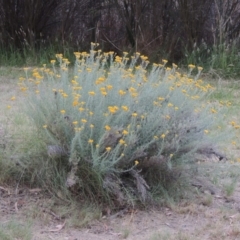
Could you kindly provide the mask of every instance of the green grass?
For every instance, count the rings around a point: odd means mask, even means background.
[[[231,182],[224,185],[224,190],[227,197],[232,196],[236,188],[237,183],[237,179],[232,179],[232,180]]]
[[[171,239],[171,238],[169,233],[155,232],[157,233],[153,233],[150,237],[149,240],[167,240]]]
[[[193,64],[204,67],[204,72],[210,75],[211,77],[216,79],[220,77],[231,79],[236,79],[240,77],[240,57],[238,53],[238,44],[232,41],[231,45],[226,46],[226,44],[215,46],[209,47],[204,44],[194,48],[192,52],[188,52],[186,49],[185,57],[178,62],[176,62],[180,67],[184,69],[189,64]],[[51,59],[54,59],[56,53],[63,53],[64,56],[70,60],[71,64],[75,63],[74,62],[74,57],[73,52],[80,49],[74,49],[69,43],[64,46],[57,44],[50,44],[52,45],[45,46],[43,45],[35,49],[24,47],[20,50],[13,47],[9,47],[8,49],[0,47],[0,66],[22,67],[23,66],[41,66],[44,64],[48,64]],[[151,61],[155,58],[153,52],[151,56]],[[168,56],[165,54],[161,54],[161,56]],[[164,50],[161,51],[164,53]]]
[[[237,43],[233,42],[229,45],[223,44],[211,47],[210,47],[205,44],[203,44],[197,47],[191,52],[186,51],[185,56],[187,57],[182,60],[182,64],[187,65],[190,63],[198,65],[204,67],[204,72],[210,74],[211,77],[215,79],[221,77],[229,79],[236,79],[240,77],[240,57],[238,53],[238,47]]]
[[[51,61],[50,60],[55,58],[55,54],[58,53],[63,53],[73,64],[74,60],[74,55],[73,53],[75,49],[74,49],[69,45],[61,46],[63,45],[51,44],[53,45],[45,46],[41,46],[38,48],[34,49],[26,47],[24,47],[21,49],[17,49],[13,47],[9,47],[8,49],[0,47],[0,66],[9,67],[13,67],[34,66],[42,66],[43,64],[47,64]]]
[[[22,69],[17,67],[5,66],[1,66],[0,69],[0,84],[9,84],[16,83],[16,79],[17,81],[18,79],[22,74]]]
[[[31,240],[32,238],[32,233],[31,224],[27,223],[24,223],[24,224],[14,220],[11,220],[0,224],[0,239],[3,240],[11,240],[16,239],[27,240]]]

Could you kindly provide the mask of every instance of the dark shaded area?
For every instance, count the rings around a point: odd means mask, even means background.
[[[89,42],[98,42],[103,50],[113,50],[119,54],[123,51],[133,52],[138,51],[149,56],[150,60],[157,61],[161,59],[163,55],[168,57],[169,61],[177,62],[181,60],[186,52],[190,52],[198,46],[206,44],[210,50],[214,46],[224,43],[229,44],[234,40],[238,38],[240,31],[240,17],[239,0],[233,0],[225,1],[221,0],[215,1],[199,0],[124,0],[71,0],[67,1],[61,0],[0,0],[0,45],[2,49],[9,50],[16,49],[20,51],[32,50],[36,51],[51,46],[55,46],[55,51],[62,51],[66,46],[74,50],[89,50]]]

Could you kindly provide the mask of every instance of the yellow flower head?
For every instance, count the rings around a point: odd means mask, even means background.
[[[108,108],[109,112],[113,114],[116,113],[119,108],[116,106],[109,106]]]
[[[212,113],[217,113],[217,110],[213,108],[211,110]]]
[[[126,92],[122,90],[119,90],[119,95],[121,95],[121,96],[126,94]]]
[[[78,85],[78,82],[77,81],[73,79],[72,81],[71,79],[71,83],[74,85]]]
[[[87,123],[87,120],[85,119],[81,119],[82,124],[83,123]]]
[[[131,94],[132,97],[137,97],[138,95],[138,93],[134,92],[132,93]]]
[[[74,100],[72,104],[72,106],[77,106],[79,104],[77,100]]]
[[[167,136],[164,134],[162,134],[161,137],[163,139]]]
[[[56,58],[61,59],[63,58],[63,54],[56,54],[56,56],[55,54]]]
[[[68,96],[68,94],[64,93],[62,93],[62,96],[65,98],[69,97]]]
[[[95,92],[93,91],[91,91],[87,93],[90,95],[93,96],[95,95]]]
[[[59,111],[62,113],[60,114],[65,114],[66,111],[64,110]]]
[[[26,87],[22,87],[19,89],[23,92],[27,91],[28,88]]]
[[[19,81],[23,81],[27,78],[22,77],[21,78],[20,76]]]
[[[114,87],[112,85],[108,85],[105,87],[109,90],[110,90]]]
[[[121,145],[125,144],[125,141],[122,139],[120,139],[119,142]]]
[[[136,89],[132,87],[130,87],[129,90],[130,93],[136,92]]]
[[[139,164],[139,161],[137,160],[135,160],[134,164],[135,162],[135,166]]]
[[[88,142],[88,143],[92,144],[93,143],[93,139],[89,139]]]
[[[121,107],[124,111],[128,111],[128,107],[126,106],[121,106]]]
[[[162,59],[162,61],[164,64],[165,65],[168,61],[166,59]]]
[[[173,65],[172,63],[173,68],[177,68],[178,66],[177,65],[173,63]]]
[[[189,64],[188,66],[191,70],[195,68],[196,66],[192,64]]]
[[[123,135],[127,135],[128,133],[128,131],[127,130],[123,130],[122,133]]]
[[[106,147],[106,151],[108,152],[111,151],[111,147]]]
[[[106,125],[105,128],[105,130],[110,131],[111,129],[112,128],[108,125]]]
[[[107,92],[105,91],[101,91],[101,94],[104,96],[108,95],[107,94]]]

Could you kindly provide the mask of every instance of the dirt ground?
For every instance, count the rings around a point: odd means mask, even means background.
[[[124,210],[111,215],[107,217],[103,215],[100,219],[89,223],[83,228],[73,228],[68,226],[68,219],[62,219],[58,214],[51,210],[51,198],[39,189],[29,189],[25,188],[16,190],[1,186],[0,189],[0,222],[3,224],[14,219],[19,222],[23,223],[30,220],[33,236],[32,240],[54,239],[67,240],[92,240],[131,239],[149,240],[160,239],[221,239],[240,239],[240,227],[239,223],[240,217],[240,185],[238,182],[234,192],[231,196],[227,196],[225,192],[218,187],[214,187],[214,194],[210,194],[210,190],[213,186],[205,178],[205,183],[194,184],[195,192],[191,198],[180,201],[179,203],[171,204],[167,207],[158,208],[147,210]]]
[[[194,178],[191,183],[191,193],[187,198],[175,203],[170,203],[163,207],[154,208],[142,210],[130,209],[125,210],[105,216],[103,213],[99,219],[86,224],[83,228],[72,227],[69,223],[69,218],[60,217],[57,212],[53,211],[55,202],[48,194],[40,189],[30,189],[25,187],[15,186],[0,185],[0,225],[4,227],[8,222],[15,221],[30,227],[32,234],[32,240],[95,240],[109,240],[126,239],[133,240],[137,239],[142,240],[176,240],[202,240],[206,239],[213,240],[225,239],[227,240],[240,239],[240,184],[238,181],[240,174],[240,164],[229,161],[224,162],[204,161],[199,164],[199,177]],[[7,103],[11,96],[16,95],[16,85],[13,81],[10,85],[5,78],[0,85],[1,92],[1,100]],[[0,112],[0,133],[4,133],[2,117]],[[6,106],[2,106],[1,112],[4,114]],[[23,238],[15,238],[15,240],[19,240]],[[238,154],[234,151],[233,155]]]
[[[72,240],[77,240],[118,239],[181,239],[240,239],[240,228],[239,224],[240,216],[240,184],[231,197],[227,197],[220,193],[212,195],[207,191],[200,194],[192,201],[183,201],[176,205],[156,209],[144,210],[133,210],[119,212],[108,217],[104,216],[98,220],[95,220],[86,227],[81,229],[68,227],[66,223],[66,219],[61,219],[50,209],[43,204],[50,200],[48,196],[40,191],[40,189],[19,189],[17,193],[14,189],[9,189],[5,187],[0,187],[0,222],[5,223],[11,219],[16,219],[19,221],[28,221],[30,215],[33,222],[33,240],[53,239]],[[37,212],[38,216],[33,220],[33,206]]]

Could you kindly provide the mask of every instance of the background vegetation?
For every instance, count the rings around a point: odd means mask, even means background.
[[[239,0],[217,0],[210,1],[204,0],[200,2],[196,0],[165,0],[161,1],[155,0],[72,0],[68,1],[58,0],[43,1],[39,0],[34,1],[28,0],[12,0],[6,1],[0,0],[0,47],[1,55],[0,64],[34,64],[46,62],[46,58],[51,58],[55,52],[62,52],[68,58],[72,50],[81,51],[89,49],[89,42],[99,42],[102,50],[106,51],[111,50],[121,55],[124,50],[132,53],[138,51],[148,56],[152,61],[159,62],[163,56],[171,62],[201,64],[208,70],[213,68],[213,72],[221,68],[225,76],[232,77],[239,74],[239,58],[237,49],[239,45],[240,21]]]

